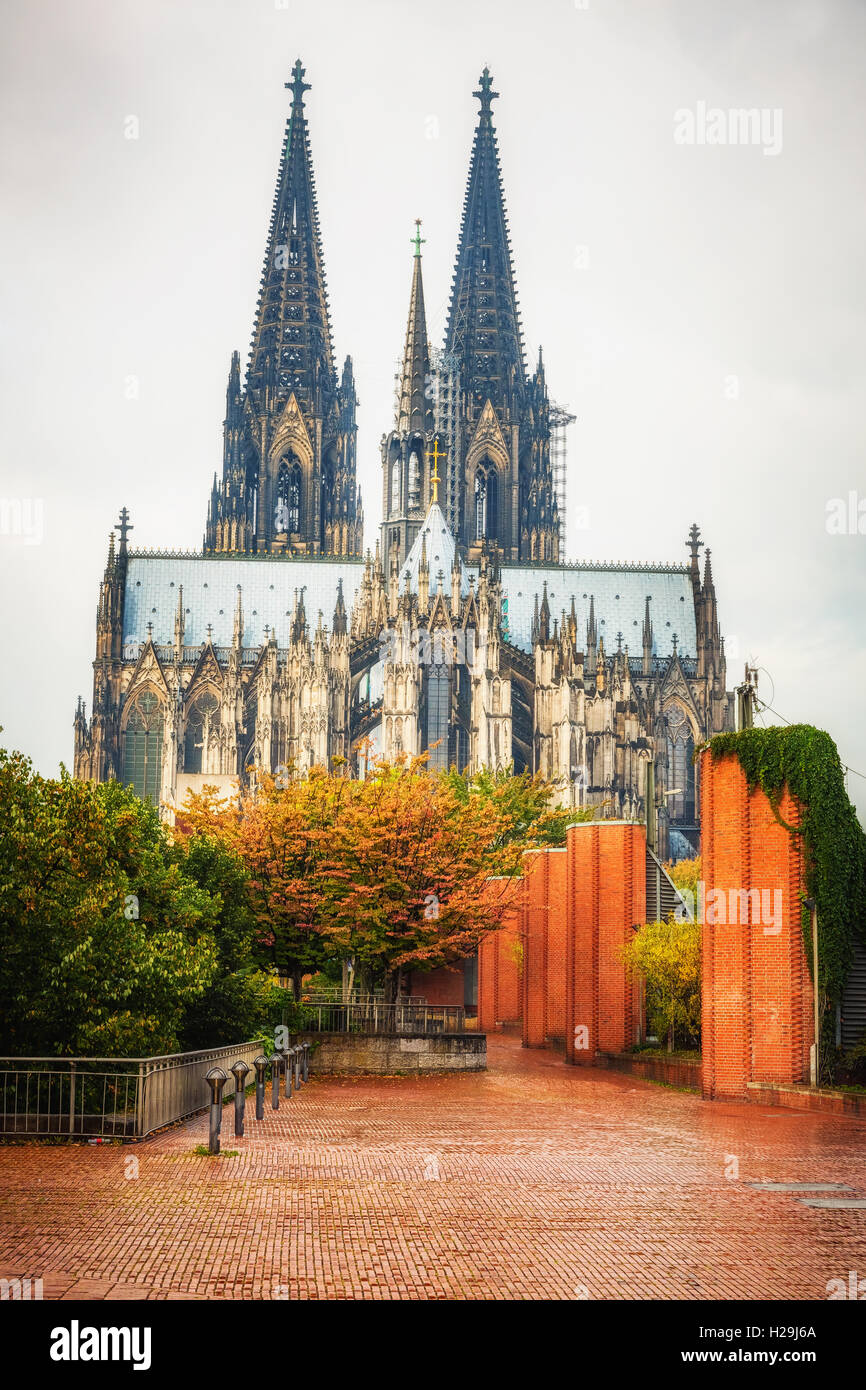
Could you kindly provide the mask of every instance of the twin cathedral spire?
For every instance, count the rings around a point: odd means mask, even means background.
[[[347,356],[339,378],[334,363],[323,254],[304,95],[310,88],[299,59],[286,86],[292,94],[277,179],[245,384],[241,386],[239,354],[233,354],[228,385],[222,482],[214,478],[205,533],[205,552],[224,552],[354,556],[362,552],[363,514],[356,479],[356,399],[351,358]]]
[[[432,502],[434,465],[440,504],[462,554],[472,561],[488,549],[510,562],[553,563],[559,560],[560,525],[550,455],[549,405],[541,359],[533,376],[527,375],[492,104],[496,94],[487,67],[474,94],[481,104],[471,154],[444,347],[434,354],[428,340],[423,288],[420,221],[416,225],[409,311],[394,427],[383,441],[383,552],[404,563]],[[350,356],[336,374],[310,143],[304,100],[310,87],[299,59],[286,86],[291,95],[245,382],[241,381],[239,354],[232,355],[227,394],[222,479],[214,478],[205,530],[204,552],[360,556],[363,548],[363,512],[356,477],[356,396]]]

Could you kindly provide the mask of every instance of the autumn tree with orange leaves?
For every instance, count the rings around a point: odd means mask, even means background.
[[[429,774],[423,757],[391,764],[379,760],[366,780],[354,783],[334,823],[333,855],[324,873],[321,928],[340,958],[352,957],[369,990],[383,984],[387,1003],[395,1000],[405,970],[429,970],[473,955],[483,935],[499,925],[516,883],[524,844],[509,837],[507,810],[495,798],[476,795],[462,800],[446,776]]]
[[[255,789],[233,804],[210,791],[190,796],[178,816],[177,834],[217,836],[237,851],[248,873],[250,902],[259,927],[259,942],[270,950],[275,968],[292,978],[297,999],[303,975],[320,968],[325,961],[353,959],[367,991],[383,986],[388,1000],[397,997],[404,972],[447,966],[474,954],[483,935],[499,926],[515,891],[524,850],[563,831],[548,809],[552,789],[530,778],[467,779],[430,771],[424,756],[374,762],[365,780],[349,780],[338,770],[313,769],[308,776],[284,779],[260,776]]]
[[[333,951],[322,929],[322,899],[334,858],[336,822],[353,786],[346,778],[314,768],[308,777],[279,782],[269,775],[260,774],[255,789],[238,801],[220,797],[213,787],[189,796],[177,818],[176,831],[181,836],[218,837],[238,854],[247,871],[249,901],[259,927],[259,944],[270,952],[272,964],[279,974],[292,977],[295,999],[299,998],[302,976],[319,968]]]

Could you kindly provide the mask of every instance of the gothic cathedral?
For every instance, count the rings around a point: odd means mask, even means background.
[[[563,804],[594,807],[607,818],[643,819],[653,806],[659,853],[676,858],[693,853],[700,842],[693,748],[733,722],[709,551],[700,567],[701,534],[691,527],[688,565],[566,564],[562,552],[562,495],[552,457],[554,419],[541,352],[531,374],[526,365],[492,104],[498,94],[484,69],[444,344],[433,350],[427,338],[419,224],[415,238],[407,328],[393,426],[382,443],[382,522],[374,555],[363,551],[363,511],[356,476],[356,398],[351,357],[336,371],[305,101],[304,69],[296,62],[250,353],[243,380],[238,353],[231,355],[221,477],[214,476],[201,552],[171,553],[133,548],[126,508],[111,539],[99,600],[91,718],[80,700],[75,718],[75,776],[97,780],[118,778],[172,813],[189,791],[210,783],[232,789],[262,768],[302,772],[340,757],[350,775],[363,776],[371,756],[428,753],[433,767],[529,769],[555,781]]]

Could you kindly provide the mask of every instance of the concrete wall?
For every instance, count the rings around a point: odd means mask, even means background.
[[[310,1071],[317,1074],[336,1073],[388,1075],[412,1073],[438,1073],[452,1071],[474,1071],[486,1069],[486,1035],[471,1032],[463,1034],[442,1034],[426,1036],[372,1036],[360,1034],[328,1033],[302,1035],[315,1045],[311,1054]]]

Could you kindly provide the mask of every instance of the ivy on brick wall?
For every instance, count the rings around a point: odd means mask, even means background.
[[[707,744],[714,761],[733,754],[743,768],[750,790],[759,787],[766,793],[778,821],[792,834],[802,838],[807,896],[815,900],[818,914],[819,983],[828,1001],[838,1001],[851,967],[854,936],[866,941],[866,838],[845,789],[843,768],[835,744],[827,733],[807,724],[751,729],[717,735]],[[801,806],[801,825],[788,825],[778,809],[786,787]],[[812,969],[810,913],[804,904],[802,918],[807,961]]]

